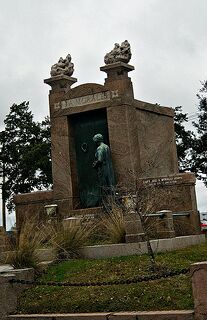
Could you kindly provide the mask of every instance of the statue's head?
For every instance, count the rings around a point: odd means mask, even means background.
[[[102,134],[98,133],[99,134],[94,135],[93,140],[95,143],[99,143],[103,142],[103,138]]]

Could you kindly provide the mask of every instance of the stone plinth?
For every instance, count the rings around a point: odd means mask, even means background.
[[[129,72],[134,70],[134,66],[128,64],[123,62],[118,62],[110,64],[100,67],[100,70],[107,73],[107,81],[111,80],[124,79],[128,77],[128,72]]]
[[[54,92],[58,92],[62,90],[69,90],[72,85],[76,82],[77,82],[77,79],[75,78],[64,75],[60,75],[62,76],[55,76],[44,80],[44,82],[52,87],[52,91]]]

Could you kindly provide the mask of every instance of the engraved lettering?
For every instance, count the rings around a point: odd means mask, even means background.
[[[64,100],[60,102],[54,104],[54,109],[57,110],[61,108],[61,109],[65,109],[67,108],[80,106],[87,105],[87,104],[110,100],[111,98],[118,97],[118,90],[114,90],[116,91],[108,91],[97,93],[90,95],[74,98],[68,100]]]

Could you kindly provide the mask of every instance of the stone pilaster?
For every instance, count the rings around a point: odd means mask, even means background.
[[[109,89],[110,90],[118,90],[119,97],[123,95],[128,98],[134,98],[132,82],[128,75],[129,72],[134,70],[134,67],[128,64],[121,62],[117,62],[115,63],[109,64],[104,66],[100,68],[100,70],[107,73],[107,77],[105,80],[105,87]]]
[[[78,80],[75,78],[64,75],[59,76],[55,76],[44,80],[44,84],[45,83],[51,86],[49,97],[50,110],[51,120],[51,130],[52,152],[52,160],[53,182],[53,191],[54,199],[61,201],[58,205],[62,212],[66,212],[65,207],[66,205],[68,210],[73,208],[73,201],[72,178],[71,166],[70,149],[70,131],[69,124],[67,116],[62,116],[54,115],[53,110],[55,101],[60,101],[64,99],[66,93],[71,90],[71,86]]]

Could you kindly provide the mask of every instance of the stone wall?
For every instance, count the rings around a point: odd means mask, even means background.
[[[178,173],[178,167],[177,154],[175,142],[174,123],[174,111],[170,108],[155,106],[151,104],[142,102],[140,101],[136,101],[137,136],[138,137],[140,152],[140,177],[156,177]]]

